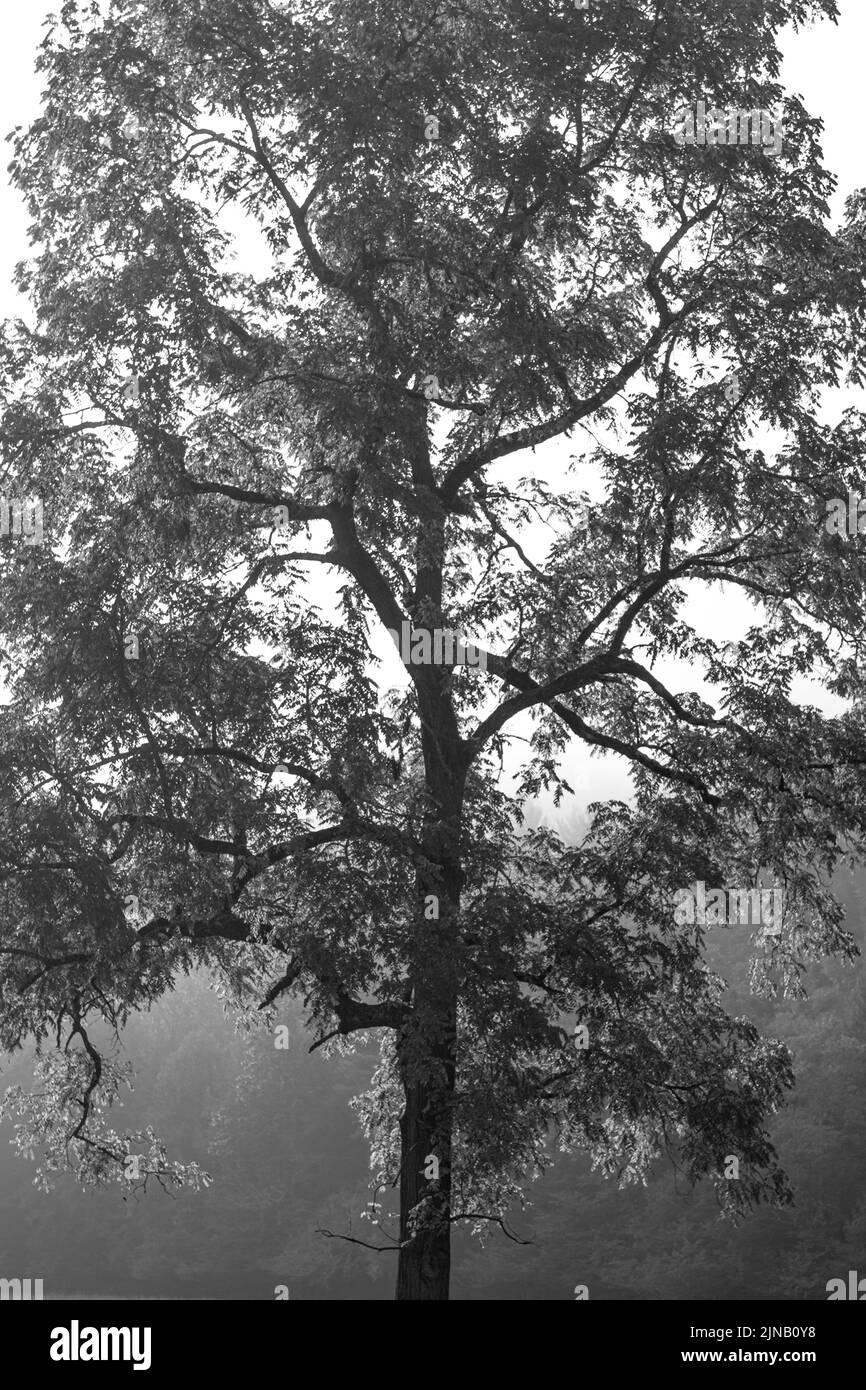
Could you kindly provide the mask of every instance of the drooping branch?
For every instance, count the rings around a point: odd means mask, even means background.
[[[735,722],[727,717],[719,719],[697,715],[689,711],[675,695],[650,671],[640,663],[632,659],[618,658],[613,663],[614,669],[635,677],[645,684],[669,706],[678,719],[695,727],[711,729],[737,729]]]
[[[721,804],[720,798],[713,794],[705,782],[694,774],[668,764],[664,764],[644,752],[637,744],[602,732],[591,727],[574,712],[559,702],[552,702],[551,707],[564,723],[587,742],[620,754],[628,760],[638,764],[666,780],[675,781],[688,786],[697,791],[706,804],[715,807]]]
[[[231,483],[198,480],[185,473],[183,477],[184,489],[194,493],[222,495],[240,502],[269,508],[286,507],[290,521],[305,522],[331,519],[333,509],[332,504],[314,504],[302,502],[292,497],[276,492],[268,492]]]
[[[389,1246],[376,1246],[362,1240],[343,1234],[332,1232],[324,1228],[317,1228],[317,1233],[329,1238],[341,1240],[359,1245],[367,1249],[378,1253],[395,1251],[399,1252],[401,1248],[400,1243]]]
[[[302,972],[302,964],[294,960],[284,975],[274,983],[258,1006],[259,1011],[267,1009],[281,994],[290,989]]]
[[[161,830],[196,849],[199,853],[224,856],[242,864],[238,879],[237,897],[248,883],[276,864],[324,845],[342,841],[368,838],[389,846],[406,849],[410,842],[398,828],[378,825],[353,815],[334,825],[307,830],[289,840],[277,843],[256,854],[236,842],[202,835],[184,818],[173,818],[141,813],[121,813],[104,818],[106,828],[120,824],[138,824]]]
[[[535,1244],[533,1241],[521,1238],[509,1230],[503,1218],[495,1214],[468,1211],[455,1213],[448,1218],[451,1223],[466,1220],[473,1220],[489,1222],[498,1225],[507,1239],[519,1245],[528,1246]]]
[[[585,741],[615,751],[662,777],[685,784],[697,790],[706,804],[717,805],[719,801],[702,780],[693,774],[656,760],[632,742],[604,734],[588,725],[577,713],[554,697],[560,694],[571,693],[595,681],[608,679],[617,674],[617,660],[606,655],[596,658],[574,671],[568,672],[543,685],[533,680],[527,673],[516,670],[503,658],[488,653],[486,666],[508,683],[521,689],[524,693],[505,702],[480,723],[466,742],[474,759],[484,745],[517,713],[541,704],[548,706],[568,727]],[[681,705],[689,722],[694,722]]]

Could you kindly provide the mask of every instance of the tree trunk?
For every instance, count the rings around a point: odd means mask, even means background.
[[[405,1086],[405,1107],[401,1122],[400,1236],[396,1300],[448,1300],[450,1284],[450,1170],[451,1162],[450,1095],[445,1098],[442,1087],[415,1082]],[[438,1161],[439,1180],[424,1176],[432,1170],[431,1157]]]
[[[433,775],[437,812],[424,829],[429,864],[416,878],[417,901],[412,976],[412,1012],[397,1038],[397,1054],[405,1101],[401,1124],[400,1211],[400,1251],[398,1257],[396,1300],[449,1300],[450,1264],[452,1149],[457,1046],[458,956],[458,919],[462,874],[459,862],[459,832],[462,797],[462,785],[456,748],[446,787]],[[432,919],[425,916],[425,905],[434,897],[439,915]]]
[[[423,827],[424,863],[417,869],[415,928],[409,974],[412,998],[411,1016],[397,1037],[397,1055],[405,1102],[401,1123],[400,1232],[396,1300],[448,1300],[450,1276],[451,1170],[457,1042],[459,905],[463,876],[461,868],[461,819],[470,752],[461,738],[452,696],[453,669],[434,665],[417,670],[415,677],[428,802]],[[417,578],[412,620],[427,628],[445,626],[442,606],[446,516],[435,488],[423,413],[416,422],[413,475],[427,485],[430,506],[419,528],[417,543]],[[424,912],[432,896],[438,908],[434,918]]]

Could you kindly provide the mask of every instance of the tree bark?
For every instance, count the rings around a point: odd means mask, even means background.
[[[458,985],[455,946],[459,893],[457,868],[452,864],[446,873],[448,900],[440,899],[440,919],[419,921],[418,960],[412,1012],[398,1034],[397,1053],[405,1100],[401,1124],[400,1212],[400,1252],[398,1257],[397,1300],[445,1300],[449,1299],[453,1109],[456,1067]]]
[[[430,703],[424,747],[431,812],[423,830],[427,864],[416,876],[417,903],[412,972],[412,1009],[397,1037],[397,1055],[405,1102],[401,1119],[400,1230],[396,1300],[448,1300],[450,1281],[452,1146],[457,1049],[458,957],[458,919],[462,881],[460,862],[460,827],[465,779],[464,754],[450,707],[443,719],[445,686]],[[439,916],[431,920],[425,914],[425,903],[435,897]]]
[[[396,1300],[449,1300],[451,1245],[451,1099],[453,1091],[454,1061],[446,1064],[451,1086],[443,1076],[431,1085],[418,1081],[404,1083],[405,1105],[401,1123],[400,1237]],[[425,1170],[429,1172],[431,1156],[438,1162],[438,1180],[425,1177]]]

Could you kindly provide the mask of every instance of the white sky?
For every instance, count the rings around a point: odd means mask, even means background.
[[[783,86],[803,97],[807,109],[822,118],[825,126],[823,145],[825,164],[839,179],[833,207],[834,222],[841,213],[844,197],[866,181],[866,148],[859,102],[863,87],[862,57],[866,50],[866,0],[839,0],[840,18],[838,26],[825,22],[795,35],[792,30],[783,36]],[[22,3],[4,6],[4,37],[0,52],[0,132],[28,123],[39,111],[40,82],[32,67],[45,16],[59,7],[58,0],[26,0]],[[0,178],[0,315],[14,314],[19,307],[10,280],[16,262],[27,255],[27,218],[18,195],[9,187],[5,166]],[[576,751],[566,770],[581,805],[600,796],[627,794],[628,780],[625,766],[617,759],[594,760],[590,768],[583,751]],[[727,591],[724,599],[711,605],[714,634],[735,637],[754,616],[741,595]],[[403,673],[394,652],[385,673],[388,680],[398,680]],[[576,433],[568,452],[580,447]],[[702,596],[701,602],[705,615],[708,601]]]

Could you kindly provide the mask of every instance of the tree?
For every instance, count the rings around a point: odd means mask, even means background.
[[[143,1151],[142,1181],[202,1181],[201,1171],[168,1161],[160,1138],[112,1132],[105,1113],[127,1075],[99,1027],[117,1028],[197,966],[215,970],[245,1018],[302,994],[317,1045],[380,1029],[383,1056],[373,1091],[360,1101],[380,1186],[399,1190],[398,1257],[397,1298],[446,1299],[453,1223],[501,1224],[556,1138],[627,1182],[667,1152],[693,1181],[710,1175],[726,1210],[791,1199],[764,1126],[793,1081],[787,1050],[724,1011],[723,983],[703,962],[704,927],[674,920],[675,895],[692,883],[783,886],[786,916],[780,934],[755,933],[755,987],[796,990],[808,959],[855,951],[828,883],[832,868],[863,853],[865,730],[858,692],[864,589],[863,542],[836,526],[864,455],[864,420],[851,410],[833,427],[819,415],[821,389],[863,378],[863,195],[852,196],[842,228],[830,230],[817,122],[778,86],[777,29],[836,12],[832,0],[767,0],[735,14],[726,0],[605,4],[335,0],[149,0],[88,6],[68,0],[41,48],[45,112],[15,139],[14,177],[32,209],[34,256],[17,274],[34,313],[3,334],[3,450],[16,488],[42,500],[48,535],[3,540],[2,1047],[48,1041],[38,1096],[10,1095],[21,1141],[87,1180],[128,1182],[126,1159]],[[634,797],[594,803],[579,845],[521,825],[522,804],[542,791],[568,796],[562,761],[576,742],[628,761]],[[697,102],[753,115],[749,144],[682,143],[677,112]],[[702,630],[686,600],[707,591],[745,593],[759,611],[739,644]],[[578,462],[604,482],[593,504],[545,445],[583,427],[591,442]],[[396,661],[383,630],[412,639],[400,684],[386,688]],[[836,696],[836,715],[803,702],[802,677]],[[690,663],[703,692],[675,689],[675,661]],[[760,113],[772,113],[779,150],[756,138]],[[481,653],[454,653],[454,632],[476,636]],[[229,259],[233,235],[259,271]],[[759,423],[776,430],[772,450],[754,439]]]

